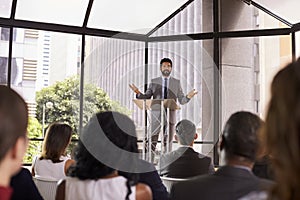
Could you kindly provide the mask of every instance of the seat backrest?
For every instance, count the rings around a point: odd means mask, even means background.
[[[35,176],[34,178],[33,176],[33,181],[34,181],[40,193],[45,200],[55,200],[55,199],[57,184],[58,181],[56,180],[46,178],[37,176]]]
[[[166,188],[169,193],[171,190],[172,185],[178,182],[186,181],[190,179],[175,178],[161,176],[161,179]]]

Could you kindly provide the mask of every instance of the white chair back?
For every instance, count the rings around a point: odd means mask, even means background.
[[[58,181],[56,180],[46,178],[37,176],[35,176],[34,178],[33,176],[33,181],[34,181],[40,193],[45,200],[55,200],[55,199],[57,184]]]
[[[166,188],[168,192],[171,192],[171,189],[172,185],[178,182],[186,181],[190,179],[187,179],[177,178],[165,177],[161,176],[161,179]]]

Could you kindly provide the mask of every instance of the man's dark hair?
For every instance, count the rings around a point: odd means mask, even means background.
[[[231,115],[229,119],[226,123],[222,136],[222,142],[221,149],[225,148],[226,155],[228,159],[232,157],[237,156],[243,157],[251,161],[255,161],[256,154],[258,147],[258,138],[257,133],[262,124],[262,120],[256,115],[249,112],[241,111],[235,113]]]
[[[180,143],[180,144],[185,145],[189,145],[193,142],[196,132],[196,127],[194,123],[188,120],[184,119],[177,123],[176,128],[175,127],[177,137]]]
[[[171,64],[171,68],[172,67],[172,63],[171,59],[167,58],[163,58],[162,60],[161,58],[160,65],[161,67],[162,65],[162,63],[167,62]]]

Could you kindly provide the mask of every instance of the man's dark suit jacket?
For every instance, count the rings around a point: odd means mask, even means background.
[[[270,188],[273,184],[273,182],[265,179],[261,179],[257,177],[250,171],[246,169],[228,166],[224,166],[211,175],[205,175],[199,176],[191,180],[175,184],[173,186],[171,189],[171,198],[174,200],[185,200],[187,199],[192,200],[196,199],[207,200],[236,200],[240,198],[253,191],[266,190]]]
[[[11,199],[12,200],[41,200],[43,199],[38,190],[35,184],[32,179],[32,176],[28,169],[24,168],[21,168],[21,171],[13,177],[12,176],[11,182],[10,184],[13,189],[13,193]]]
[[[163,99],[162,92],[162,77],[159,77],[152,79],[150,84],[149,85],[149,86],[144,94],[141,93],[136,95],[137,100],[138,99],[150,99],[151,97],[154,99]],[[181,85],[179,80],[173,77],[170,77],[169,80],[168,94],[167,97],[169,99],[174,99],[177,103],[177,98],[179,102],[182,105],[186,103],[191,99],[189,99],[184,94],[182,90]],[[170,111],[170,115],[169,117],[170,123],[176,124],[176,118],[175,111]],[[159,106],[154,106],[153,105],[152,110],[160,110],[160,106],[158,105]],[[157,115],[160,115],[158,111]]]
[[[176,150],[161,156],[160,161],[160,175],[175,178],[187,178],[204,174],[210,174],[214,172],[214,169],[210,158],[206,156],[202,155],[195,151],[190,147],[180,147]]]

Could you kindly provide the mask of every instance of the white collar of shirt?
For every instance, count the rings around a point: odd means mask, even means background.
[[[163,82],[165,78],[167,78],[169,82],[170,76],[166,77],[162,76],[162,78]]]
[[[188,145],[181,145],[180,143],[179,147],[192,148],[194,148]]]

